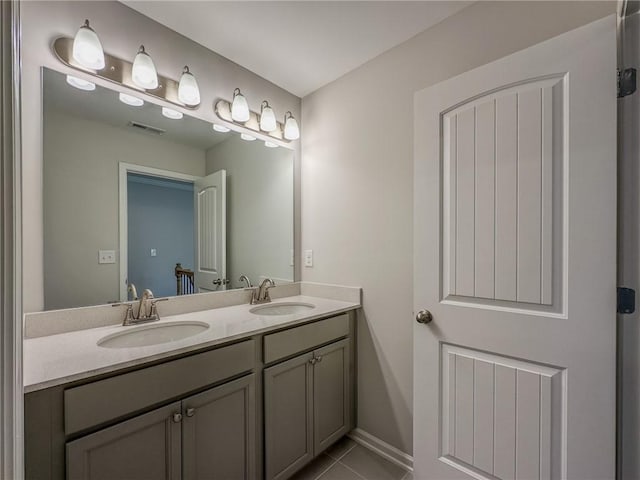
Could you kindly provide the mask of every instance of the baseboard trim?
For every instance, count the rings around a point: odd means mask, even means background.
[[[409,471],[413,471],[413,457],[405,453],[375,436],[359,428],[356,428],[347,434],[351,439],[381,456]]]

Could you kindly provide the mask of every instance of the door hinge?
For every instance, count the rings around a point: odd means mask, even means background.
[[[618,98],[624,97],[634,93],[636,90],[636,68],[628,68],[617,71],[617,88],[618,92],[617,94]]]
[[[617,289],[617,312],[623,314],[630,314],[635,312],[635,290],[630,288],[619,287]]]

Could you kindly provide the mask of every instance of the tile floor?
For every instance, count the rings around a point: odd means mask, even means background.
[[[412,474],[401,467],[389,461],[348,438],[344,437],[291,478],[293,480],[413,480]]]

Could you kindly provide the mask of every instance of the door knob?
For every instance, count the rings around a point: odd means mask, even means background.
[[[422,324],[426,324],[430,323],[433,319],[433,317],[431,313],[427,310],[420,310],[416,315],[416,320],[417,322]]]

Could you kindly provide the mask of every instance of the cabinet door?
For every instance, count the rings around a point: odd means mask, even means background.
[[[294,358],[264,370],[264,401],[266,477],[268,480],[286,478],[313,458],[312,416],[312,352]]]
[[[147,480],[179,480],[181,476],[181,424],[174,422],[173,416],[180,413],[181,404],[177,402],[115,425],[66,444],[67,460],[67,479],[72,480],[122,480],[126,479]]]
[[[201,479],[213,480],[218,479],[230,480],[253,479],[255,474],[255,375],[251,374],[206,391],[183,400],[183,466],[184,480]]]
[[[313,372],[314,438],[314,455],[317,455],[349,431],[350,423],[350,347],[349,340],[345,339],[331,344],[315,351],[314,355],[316,359]]]

